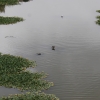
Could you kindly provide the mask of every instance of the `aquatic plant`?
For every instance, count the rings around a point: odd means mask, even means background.
[[[96,24],[100,25],[100,16],[95,17],[99,20],[95,21],[96,23]],[[100,13],[100,10],[95,11]]]
[[[53,82],[50,82],[43,79],[43,78],[47,77],[47,74],[43,72],[38,73],[36,72],[37,73],[32,73],[26,70],[25,69],[29,67],[35,67],[35,61],[31,61],[25,58],[23,58],[19,56],[15,56],[8,54],[4,54],[0,53],[0,86],[3,86],[11,88],[16,88],[22,91],[27,90],[27,91],[31,91],[32,92],[27,94],[21,95],[15,95],[12,97],[8,96],[10,97],[5,97],[0,99],[1,100],[16,100],[14,99],[19,100],[31,100],[33,97],[33,100],[58,100],[58,98],[57,98],[53,95],[48,95],[40,93],[37,93],[37,94],[34,92],[41,92],[39,91],[47,89],[54,85]]]
[[[38,91],[42,90],[47,89],[52,86],[54,85],[52,84],[54,83],[50,82],[47,81],[42,79],[44,78],[48,75],[43,72],[39,73],[32,73],[28,71],[24,70],[29,67],[33,67],[35,66],[35,62],[18,56],[14,56],[9,54],[4,54],[0,53],[0,84],[2,87],[2,85],[6,87],[15,87],[21,90],[37,91]]]
[[[100,16],[95,17],[98,19],[100,19]]]
[[[2,24],[6,25],[7,24],[12,24],[25,20],[23,18],[17,17],[6,17],[0,16],[0,26]]]
[[[0,100],[58,100],[60,99],[55,96],[56,95],[50,94],[49,94],[34,92],[36,93],[32,92],[28,92],[25,94],[21,94],[9,95],[8,97],[4,97],[0,98]]]
[[[21,74],[15,74],[11,75],[11,74],[8,75],[4,74],[6,75],[1,75],[0,78],[0,83],[1,87],[2,85],[6,87],[13,87],[17,88],[22,91],[24,90],[33,91],[38,91],[47,89],[51,87],[52,85],[53,87],[53,83],[51,82],[49,82],[40,78],[36,78],[36,79],[25,75],[25,73]],[[37,77],[36,75],[35,77]]]
[[[26,68],[31,67],[35,67],[36,66],[34,61],[31,61],[25,58],[23,58],[19,56],[15,56],[8,54],[4,54],[0,53],[0,73],[7,73],[5,74],[13,73],[17,73],[23,71],[23,68],[25,71]]]
[[[100,20],[98,20],[97,19],[96,24],[100,25]]]
[[[18,5],[19,4],[19,0],[0,0],[0,5]]]
[[[0,5],[0,12],[5,12],[5,5]]]
[[[96,12],[100,13],[100,10],[96,10]]]

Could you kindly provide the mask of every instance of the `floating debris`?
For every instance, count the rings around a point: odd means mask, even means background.
[[[52,50],[55,50],[55,46],[52,46]]]
[[[60,17],[63,18],[63,15]]]
[[[41,53],[37,53],[37,55],[41,55]]]

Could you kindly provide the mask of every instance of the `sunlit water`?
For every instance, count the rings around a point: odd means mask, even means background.
[[[12,25],[1,25],[0,28],[0,52],[5,53],[9,53],[15,55],[24,57],[29,59],[34,60],[37,62],[37,66],[33,72],[38,71],[40,72],[43,71],[49,74],[48,78],[46,78],[47,80],[52,81],[54,82],[55,86],[45,91],[47,93],[54,94],[62,100],[100,100],[100,26],[99,26],[95,24],[96,19],[95,17],[100,14],[95,12],[97,11],[96,10],[100,9],[100,1],[98,0],[42,0],[34,0],[27,3],[22,3],[22,5],[13,6],[5,8],[5,13],[1,13],[2,16],[17,16],[22,17],[26,20],[25,21]],[[21,93],[18,91],[13,89],[7,90],[4,88],[0,88],[0,96],[5,95],[7,95],[13,93]],[[53,44],[55,46],[55,50],[54,52],[51,48]],[[5,38],[5,36],[14,36],[14,38],[11,37]],[[41,53],[41,55],[37,55],[37,53]],[[63,18],[60,17],[63,15]]]

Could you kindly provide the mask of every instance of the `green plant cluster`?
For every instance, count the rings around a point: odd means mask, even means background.
[[[0,85],[2,86],[11,87],[15,87],[21,90],[29,90],[34,91],[32,90],[36,91],[40,90],[47,89],[51,86],[53,86],[53,83],[42,79],[42,78],[46,77],[46,74],[42,72],[43,73],[30,73],[29,71],[25,71],[25,69],[31,66],[33,66],[34,68],[35,62],[31,61],[30,61],[27,59],[20,57],[17,56],[16,58],[15,56],[8,54],[0,54]]]
[[[32,98],[34,98],[33,100],[58,100],[55,96],[49,95],[38,93],[36,94],[35,92],[41,92],[41,90],[44,90],[49,88],[54,85],[53,82],[49,82],[43,79],[43,78],[47,77],[47,74],[43,72],[37,73],[39,72],[33,73],[32,73],[26,70],[26,68],[33,67],[37,66],[36,65],[34,61],[31,61],[25,58],[23,58],[19,56],[15,56],[8,54],[4,54],[0,53],[0,86],[4,86],[10,88],[16,88],[22,91],[26,90],[31,92],[31,93],[26,95],[27,94],[22,95],[18,94],[16,97],[14,94],[14,96],[10,98],[6,97],[0,99],[1,100],[32,100]],[[33,93],[34,91],[34,94],[31,94]],[[42,94],[42,98],[41,96]],[[47,99],[44,99],[45,98]]]
[[[10,95],[7,97],[2,97],[0,100],[58,100],[60,99],[56,97],[56,96],[52,94],[38,93],[28,92],[25,94],[20,94]]]
[[[47,89],[52,86],[53,86],[53,83],[52,82],[48,82],[48,81],[42,79],[44,76],[44,74],[40,73],[36,73],[24,72],[20,72],[22,73],[14,74],[6,74],[0,75],[0,85],[11,88],[17,88],[22,91],[24,90],[33,91],[38,91]]]
[[[18,5],[19,4],[19,0],[0,0],[0,5]]]
[[[97,18],[96,24],[100,25],[100,16],[95,17]],[[100,10],[95,11],[99,13],[100,13]]]
[[[8,24],[12,24],[25,20],[23,18],[17,17],[6,17],[0,16],[0,25],[3,24],[7,25]]]
[[[100,13],[100,10],[96,10],[96,12]]]
[[[0,12],[5,12],[5,5],[0,5]]]

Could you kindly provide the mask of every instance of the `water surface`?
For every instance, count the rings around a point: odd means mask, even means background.
[[[6,16],[17,16],[22,17],[26,20],[25,21],[12,25],[1,25],[0,28],[0,51],[3,53],[8,53],[28,58],[29,59],[34,60],[37,62],[37,66],[34,71],[44,71],[49,74],[48,78],[46,78],[47,80],[52,81],[54,82],[55,86],[45,91],[47,93],[54,94],[62,100],[99,100],[100,98],[100,94],[99,96],[100,90],[100,26],[99,26],[95,24],[96,19],[95,17],[100,14],[95,11],[99,9],[100,9],[100,1],[98,0],[82,0],[46,0],[35,0],[27,3],[22,3],[22,5],[13,6],[9,7],[6,7],[5,12],[6,13],[1,13],[1,15]],[[5,89],[1,88],[2,94],[0,91],[0,96],[4,94],[9,94],[10,90],[5,92]],[[52,50],[50,46],[55,45],[55,51]],[[13,36],[16,38],[5,38],[5,36]],[[14,92],[19,92],[16,90],[12,90],[11,93]],[[38,55],[36,54],[40,52],[42,55]],[[63,15],[63,18],[60,17]]]

